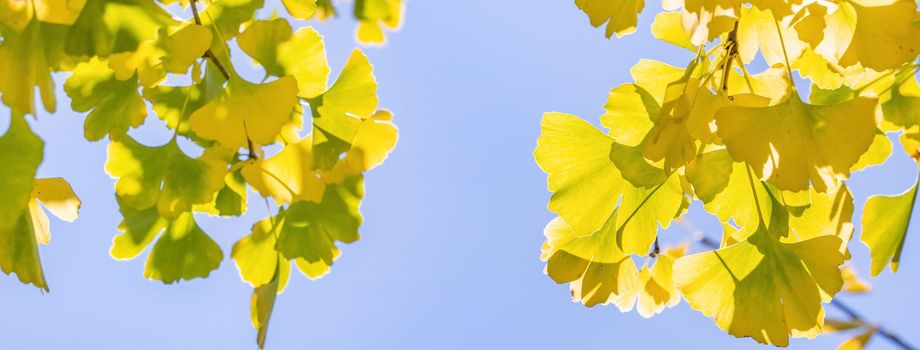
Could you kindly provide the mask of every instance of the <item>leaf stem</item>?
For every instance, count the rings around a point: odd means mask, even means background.
[[[783,36],[782,31],[779,24],[779,21],[774,18],[774,22],[780,41],[783,52],[784,60],[785,58],[786,69],[789,81],[789,83],[793,90],[797,93],[797,89],[795,85],[791,69],[791,65],[789,59],[788,54]]]

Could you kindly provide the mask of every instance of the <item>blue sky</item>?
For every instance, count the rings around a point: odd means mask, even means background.
[[[367,49],[379,81],[382,106],[392,110],[401,132],[399,146],[385,164],[368,175],[361,241],[345,246],[330,275],[312,282],[296,274],[276,305],[267,346],[274,349],[436,348],[441,349],[497,348],[580,349],[675,347],[704,348],[760,348],[754,341],[731,337],[684,303],[649,320],[605,306],[589,309],[570,301],[567,286],[557,285],[544,275],[539,256],[543,227],[553,216],[547,209],[546,179],[531,156],[543,111],[570,112],[596,123],[610,88],[629,81],[628,68],[640,58],[653,58],[681,66],[690,58],[681,50],[652,40],[649,31],[651,17],[661,6],[651,1],[637,33],[620,40],[607,40],[570,1],[448,1],[416,0],[408,3],[406,24],[384,49]],[[52,220],[52,245],[42,247],[41,254],[51,293],[46,295],[7,276],[0,277],[0,294],[6,302],[0,317],[4,348],[253,349],[255,334],[249,320],[249,287],[242,282],[229,256],[209,278],[169,286],[142,278],[143,257],[127,262],[115,262],[107,253],[119,219],[111,180],[103,171],[106,141],[90,143],[82,139],[83,116],[69,111],[62,75],[58,77],[58,114],[42,114],[34,127],[46,141],[45,161],[39,176],[66,176],[84,201],[80,218],[73,224]],[[869,296],[843,296],[845,301],[917,344],[920,340],[913,319],[920,280],[920,244],[910,237],[903,254],[902,271],[870,280],[875,289]],[[868,194],[897,194],[911,185],[917,169],[896,145],[895,154],[886,165],[855,174],[850,184],[860,210]],[[248,215],[235,219],[201,218],[201,226],[218,241],[227,256],[233,243],[249,231],[250,224],[267,215],[260,199],[253,198]],[[353,22],[347,16],[316,26],[325,37],[335,75],[353,47]],[[721,232],[715,221],[694,205],[688,219],[715,237]],[[793,349],[825,349],[835,347],[844,337],[828,336],[812,341],[793,341]],[[166,140],[161,125],[152,120],[133,134],[150,143]],[[850,245],[859,271],[868,272],[868,250],[856,240]],[[673,242],[692,237],[687,230],[678,225],[664,233]],[[885,341],[875,338],[870,349],[892,349]],[[249,59],[237,54],[235,66],[250,67]]]

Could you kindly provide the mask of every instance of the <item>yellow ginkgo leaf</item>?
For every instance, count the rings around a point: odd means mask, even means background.
[[[42,179],[36,179],[32,192],[33,199],[30,202],[30,207],[37,243],[42,244],[48,244],[50,240],[50,223],[45,213],[38,205],[39,202],[54,215],[62,220],[69,222],[73,222],[77,218],[81,202],[74,192],[69,183],[62,178],[44,178]]]
[[[685,48],[693,52],[697,52],[697,46],[692,43],[689,34],[684,30],[681,17],[681,12],[663,12],[656,15],[651,27],[651,32],[656,39],[670,43],[679,47]]]
[[[898,270],[901,253],[915,204],[917,190],[918,186],[916,180],[912,187],[902,194],[891,196],[875,195],[868,199],[863,210],[861,240],[870,250],[872,262],[870,272],[872,276],[877,276],[890,262],[890,268],[894,273]]]
[[[606,112],[601,118],[601,123],[609,129],[610,136],[618,143],[628,146],[637,146],[653,126],[660,109],[658,102],[643,88],[635,84],[625,84],[611,90],[604,108]]]
[[[397,30],[402,26],[404,8],[402,0],[356,0],[355,5],[355,15],[359,22],[356,31],[356,38],[359,43],[367,45],[383,45],[387,41],[384,32],[384,28],[388,28],[391,30]]]
[[[291,16],[298,19],[307,20],[313,17],[317,10],[317,0],[282,0],[282,4]]]
[[[618,38],[632,33],[636,30],[638,19],[638,14],[644,9],[645,3],[643,0],[628,0],[618,1],[596,0],[575,0],[576,6],[588,15],[591,25],[595,27],[599,27],[607,23],[605,34],[609,39],[615,32]]]
[[[398,129],[392,122],[393,114],[387,110],[380,110],[363,121],[355,137],[351,147],[345,156],[342,162],[347,166],[349,174],[354,175],[370,170],[381,164],[395,147],[398,139]]]
[[[273,197],[278,204],[289,204],[299,201],[305,201],[320,202],[323,198],[326,185],[314,167],[312,138],[308,137],[298,142],[287,145],[276,155],[267,159],[252,160],[242,168],[242,174],[246,181],[262,195]]]
[[[548,240],[544,243],[541,259],[547,262],[546,273],[557,283],[571,283],[573,294],[573,300],[590,307],[600,304],[614,303],[624,312],[633,309],[639,286],[639,274],[633,261],[617,247],[614,238],[617,212],[613,212],[603,227],[590,236],[579,235],[559,216],[548,224],[543,232]]]
[[[855,228],[851,220],[854,210],[853,197],[845,183],[838,187],[829,189],[824,193],[818,192],[813,188],[809,190],[810,204],[800,215],[793,215],[789,217],[789,225],[798,240],[803,240],[827,235],[836,236],[843,242],[839,249],[841,253],[848,254],[847,245],[853,235]]]
[[[640,315],[647,318],[651,317],[667,308],[673,307],[679,303],[680,299],[680,294],[677,286],[673,278],[673,265],[676,259],[684,255],[686,246],[676,248],[668,249],[657,256],[656,260],[651,268],[645,266],[640,270],[639,277],[640,283],[636,309]]]
[[[753,232],[758,228],[760,219],[757,211],[756,203],[769,203],[769,193],[761,186],[756,185],[753,192],[750,185],[752,180],[747,165],[739,162],[734,162],[729,177],[728,183],[722,191],[714,196],[710,202],[705,203],[704,208],[711,213],[716,214],[722,223],[728,223],[730,219],[737,225],[749,232]],[[771,216],[772,206],[762,206],[761,209],[764,216]]]
[[[297,103],[297,82],[293,77],[287,76],[272,82],[263,84],[254,84],[237,77],[231,78],[226,92],[191,114],[189,121],[192,128],[198,136],[219,142],[225,148],[235,150],[247,146],[250,142],[261,145],[274,143],[283,126],[288,123],[290,115]]]
[[[739,18],[737,35],[739,55],[744,63],[750,63],[754,58],[758,50],[769,65],[785,64],[787,55],[791,62],[799,57],[807,45],[798,39],[795,31],[784,20],[778,25],[772,11],[762,10],[756,7],[741,8],[741,14]],[[777,24],[782,31],[782,36],[777,30]]]
[[[774,201],[773,219],[769,230],[762,225],[748,238],[738,243],[713,251],[691,255],[678,259],[674,266],[675,279],[688,303],[708,317],[713,317],[720,328],[737,337],[750,337],[761,343],[787,347],[789,334],[795,337],[813,337],[821,332],[824,320],[824,310],[820,303],[828,302],[840,289],[843,284],[839,268],[846,258],[838,251],[842,241],[835,236],[823,236],[794,243],[781,243],[778,238],[788,234],[788,227],[782,224],[786,211]]]
[[[290,272],[290,262],[282,258],[275,248],[277,236],[283,223],[283,211],[279,215],[261,220],[253,225],[251,234],[242,238],[233,245],[231,255],[240,273],[241,279],[255,288],[271,283],[277,274],[287,276]],[[288,281],[284,278],[280,282],[276,289],[283,290]]]
[[[612,213],[623,190],[625,182],[609,156],[614,140],[589,124],[575,116],[558,113],[545,113],[542,122],[542,132],[538,140],[534,155],[539,165],[548,175],[548,188],[553,194],[549,203],[549,209],[558,214],[576,232],[583,235],[593,233],[603,225]]]
[[[728,186],[733,169],[733,163],[732,159],[727,151],[723,149],[718,149],[700,154],[686,166],[685,173],[687,180],[692,186],[695,195],[705,203],[709,203]]]
[[[665,94],[669,84],[682,78],[686,70],[657,61],[645,59],[640,59],[639,62],[630,68],[630,73],[636,84],[650,94],[659,105],[663,104],[665,98]]]
[[[277,49],[278,55],[277,61],[284,68],[285,74],[296,77],[298,86],[298,95],[305,98],[313,98],[323,93],[326,89],[330,70],[327,60],[325,46],[321,35],[315,29],[307,27],[297,30],[290,40],[279,45]]]
[[[857,294],[867,293],[871,291],[872,287],[864,280],[860,277],[853,265],[848,263],[843,266],[842,273],[843,280],[844,282],[841,291],[843,292]]]
[[[336,81],[326,92],[314,99],[308,99],[313,117],[313,131],[314,153],[318,167],[325,170],[331,169],[345,151],[349,149],[359,129],[363,119],[373,114],[376,110],[378,103],[376,78],[373,73],[373,68],[364,53],[356,49],[352,53]]]
[[[869,329],[862,333],[854,337],[849,339],[840,345],[836,350],[862,350],[870,340],[877,330],[870,327]]]
[[[914,23],[918,20],[916,0],[897,0],[893,1],[879,0],[859,0],[839,3],[841,8],[851,7],[856,16],[849,21],[855,21],[852,39],[844,53],[840,58],[840,65],[849,66],[859,63],[863,66],[879,71],[887,69],[895,68],[906,62],[915,60],[920,51],[920,27]]]
[[[876,99],[858,97],[843,103],[827,106],[809,105],[794,95],[781,104],[764,108],[742,107],[726,107],[719,110],[716,115],[718,134],[735,160],[743,161],[750,165],[759,177],[768,180],[782,190],[801,191],[809,188],[809,181],[819,191],[823,191],[849,176],[849,171],[871,144],[874,137]]]

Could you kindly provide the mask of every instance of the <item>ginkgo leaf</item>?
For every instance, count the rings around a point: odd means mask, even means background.
[[[615,243],[616,219],[617,213],[613,212],[601,229],[588,236],[578,234],[560,217],[555,218],[546,227],[544,231],[547,240],[542,249],[541,259],[547,263],[545,272],[557,283],[572,283],[573,299],[589,307],[601,304],[614,303],[623,312],[632,310],[639,287],[639,274],[635,265],[628,255],[619,249]]]
[[[327,60],[323,39],[315,29],[309,27],[300,29],[292,35],[290,26],[284,19],[276,19],[269,21],[254,21],[237,39],[241,49],[263,66],[268,74],[280,77],[291,75],[297,80],[299,96],[306,98],[314,98],[325,91],[330,70]]]
[[[862,220],[861,241],[869,248],[872,260],[870,274],[876,277],[888,264],[893,272],[897,272],[899,265],[900,257],[914,207],[918,185],[916,180],[912,187],[902,194],[892,196],[876,195],[868,199],[863,210]]]
[[[537,162],[548,175],[548,189],[553,193],[548,206],[550,210],[558,214],[574,231],[583,235],[593,233],[603,225],[615,208],[625,182],[610,157],[613,140],[590,124],[572,115],[557,113],[546,113],[543,117],[541,134],[534,153]]]
[[[44,178],[40,179],[35,179],[35,184],[32,191],[32,199],[30,202],[30,208],[37,244],[48,244],[50,241],[50,224],[47,216],[37,203],[40,203],[55,216],[62,220],[69,222],[73,222],[77,218],[81,202],[68,182],[62,178]]]
[[[640,144],[647,133],[654,126],[654,122],[659,113],[660,107],[657,101],[643,88],[635,84],[625,84],[611,90],[604,108],[606,112],[601,118],[601,123],[609,129],[610,136],[618,143],[628,146],[636,146]]]
[[[0,162],[5,165],[0,168],[0,193],[0,231],[6,231],[16,225],[22,212],[26,209],[33,191],[34,179],[37,169],[43,158],[44,142],[33,132],[22,114],[13,113],[10,118],[9,127],[4,135],[0,139]]]
[[[897,0],[893,1],[875,0],[841,2],[840,7],[851,7],[855,15],[855,24],[852,39],[844,53],[840,58],[840,65],[849,66],[859,63],[865,67],[874,69],[878,71],[895,68],[908,61],[913,61],[920,52],[920,26],[916,26],[916,16],[917,4],[914,0]]]
[[[756,186],[752,192],[750,184],[753,179],[749,176],[750,172],[744,163],[733,162],[727,186],[709,202],[705,203],[704,208],[709,212],[717,215],[721,222],[726,223],[730,220],[747,231],[754,232],[759,225],[760,219],[756,203],[769,203],[769,193],[761,186]],[[771,216],[772,206],[762,206],[761,209],[764,216]]]
[[[398,140],[398,129],[392,122],[393,114],[387,110],[379,110],[370,117],[363,120],[351,146],[341,163],[348,168],[347,173],[353,175],[368,171],[383,163],[383,162],[394,149]]]
[[[33,222],[32,210],[42,210],[31,205],[29,209],[19,212],[19,217],[10,222],[4,222],[4,228],[0,230],[0,270],[7,274],[15,273],[22,283],[31,284],[45,291],[49,291],[41,263],[38,248],[35,226],[43,224]]]
[[[240,273],[241,278],[255,288],[272,283],[276,276],[290,274],[290,263],[281,257],[279,252],[275,249],[277,236],[283,224],[284,212],[282,211],[276,216],[267,218],[259,221],[253,225],[251,234],[244,237],[234,244],[231,255]],[[286,282],[275,288],[281,290]]]
[[[229,40],[239,34],[241,29],[241,25],[251,20],[254,16],[256,11],[264,6],[264,0],[238,0],[234,1],[222,1],[209,3],[209,6],[203,10],[200,16],[203,25],[214,28],[216,32],[221,34],[223,40]]]
[[[610,157],[620,172],[622,177],[628,181],[635,187],[649,188],[653,188],[665,182],[668,177],[664,170],[654,166],[647,161],[642,155],[640,147],[629,147],[614,143],[611,148]]]
[[[331,265],[336,257],[336,251],[335,242],[351,243],[359,239],[358,229],[362,221],[362,217],[358,209],[364,194],[363,176],[354,176],[347,179],[341,184],[331,185],[327,187],[321,202],[317,203],[306,201],[294,202],[285,213],[285,217],[278,238],[276,248],[286,259],[302,259],[311,263],[322,261],[326,265]]]
[[[235,76],[230,79],[226,92],[197,110],[189,116],[189,124],[198,136],[219,142],[225,148],[235,150],[247,146],[250,141],[256,144],[263,145],[274,143],[283,126],[288,122],[290,114],[297,103],[297,83],[293,77],[284,77],[272,82],[263,84],[254,84]]]
[[[891,155],[893,146],[891,141],[884,132],[876,129],[873,141],[868,150],[860,157],[858,162],[852,166],[850,171],[853,172],[860,171],[866,168],[883,164],[889,157]]]
[[[741,3],[737,1],[711,0],[693,0],[689,1],[683,1],[682,21],[685,29],[690,33],[691,41],[694,45],[701,45],[714,39],[732,30],[737,21]]]
[[[273,276],[269,283],[255,287],[251,298],[250,305],[251,320],[254,326],[257,330],[257,345],[262,349],[264,349],[270,319],[279,290],[279,285],[283,276],[283,272],[277,264]],[[280,264],[288,266],[289,271],[289,264]]]
[[[391,30],[397,30],[402,26],[404,8],[402,0],[356,0],[354,10],[356,18],[359,22],[356,32],[356,38],[359,43],[367,45],[383,45],[386,41],[386,37],[384,33],[384,28],[388,28]]]
[[[318,203],[322,201],[326,189],[326,185],[314,167],[312,139],[308,137],[296,143],[287,145],[276,155],[267,159],[252,160],[242,168],[241,172],[246,181],[263,196],[270,196],[279,204],[289,204],[300,201],[310,201]]]
[[[63,54],[62,49],[64,32],[67,28],[57,25],[41,23],[34,19],[21,33],[4,33],[3,40],[0,44],[0,77],[0,91],[3,103],[18,112],[35,115],[36,111],[34,105],[35,87],[39,90],[45,111],[54,113],[56,106],[54,91],[54,83],[51,76],[51,72],[59,63]]]
[[[784,23],[778,24],[773,12],[766,10],[762,10],[757,7],[741,8],[741,14],[738,20],[738,29],[737,36],[739,56],[745,64],[752,62],[758,50],[769,65],[785,64],[787,56],[790,61],[795,61],[801,54],[808,44],[799,40],[795,30]],[[777,27],[778,25],[782,33],[778,32]]]
[[[841,253],[848,254],[847,245],[853,235],[855,228],[851,220],[854,210],[853,197],[845,183],[836,188],[830,188],[824,193],[812,189],[808,191],[811,204],[799,215],[793,215],[789,217],[789,225],[798,240],[803,240],[827,235],[836,236],[843,242],[840,248]]]
[[[201,57],[210,46],[212,39],[212,34],[207,28],[194,24],[189,24],[184,26],[167,29],[162,27],[158,32],[158,38],[145,41],[139,44],[135,51],[112,54],[109,58],[109,65],[115,73],[115,77],[120,80],[125,80],[130,78],[136,73],[143,87],[151,87],[160,83],[165,79],[167,73],[186,74],[197,58]]]
[[[789,335],[813,337],[821,332],[824,320],[824,310],[820,303],[827,302],[840,290],[842,283],[839,267],[846,257],[838,251],[842,241],[837,236],[822,236],[794,243],[781,243],[779,238],[788,234],[788,227],[784,224],[786,211],[773,200],[774,207],[769,230],[763,224],[748,238],[738,243],[713,251],[691,255],[678,259],[674,266],[675,279],[688,303],[708,317],[713,317],[720,328],[737,337],[750,337],[761,343],[787,347]]]
[[[313,131],[314,155],[318,168],[326,170],[331,169],[342,154],[350,148],[354,138],[360,127],[362,119],[371,115],[376,111],[378,103],[376,78],[373,73],[373,68],[368,61],[367,57],[359,50],[355,49],[350,56],[338,78],[328,90],[316,98],[308,100],[313,114]]]
[[[638,313],[645,318],[651,317],[667,308],[672,307],[678,304],[680,300],[680,294],[673,277],[673,266],[676,259],[684,255],[686,246],[672,249],[668,249],[658,255],[652,267],[644,266],[639,273],[640,286],[636,306]]]
[[[664,102],[666,90],[669,84],[682,78],[686,70],[657,61],[645,59],[640,59],[639,62],[630,68],[630,73],[636,84],[650,94],[660,106]]]
[[[638,14],[644,9],[645,3],[643,0],[626,0],[619,2],[603,0],[575,0],[576,6],[588,15],[591,25],[595,27],[599,27],[607,23],[605,34],[608,39],[615,33],[620,37],[633,33],[635,31],[638,20]]]
[[[115,140],[108,146],[108,159],[105,166],[106,172],[112,177],[118,179],[115,185],[116,194],[122,198],[123,204],[138,209],[156,206],[160,215],[172,220],[191,209],[192,205],[210,202],[216,193],[224,184],[224,177],[227,171],[226,165],[214,150],[207,151],[197,159],[190,158],[181,151],[174,139],[162,146],[152,147],[143,145],[126,136]]]
[[[903,88],[912,89],[917,89],[917,81],[911,76],[901,84],[893,84],[891,88],[890,96],[888,100],[881,104],[884,119],[893,124],[904,129],[908,129],[915,126],[920,125],[920,96],[902,92]],[[904,73],[908,73],[911,75],[915,74],[914,69],[910,69]]]
[[[213,145],[213,141],[203,139],[196,135],[187,121],[192,114],[209,102],[219,97],[224,91],[224,79],[214,65],[208,63],[202,80],[196,84],[189,86],[174,86],[160,85],[143,88],[143,97],[150,102],[157,117],[166,122],[167,127],[203,146]]]
[[[75,112],[85,112],[90,111],[84,123],[84,137],[90,141],[97,141],[109,134],[120,135],[125,134],[129,129],[140,126],[145,120],[147,113],[147,107],[138,90],[138,81],[132,77],[126,80],[117,79],[114,72],[108,67],[106,62],[95,58],[80,64],[74,69],[73,74],[64,85],[64,90],[71,99],[71,105]]]
[[[712,151],[699,154],[694,160],[687,165],[685,173],[688,181],[693,187],[694,192],[697,197],[705,203],[709,203],[728,186],[730,177],[733,170],[733,160],[727,151],[723,149]]]
[[[849,171],[871,144],[874,137],[876,99],[858,97],[843,103],[827,106],[808,105],[795,96],[791,96],[784,103],[764,108],[740,107],[726,107],[719,110],[715,116],[719,135],[734,159],[748,163],[760,178],[767,179],[781,190],[801,191],[809,188],[809,181],[819,191],[823,191],[849,176]]]
[[[697,46],[692,43],[689,35],[683,27],[682,20],[682,16],[680,12],[663,12],[656,15],[654,21],[651,26],[651,30],[652,34],[656,39],[667,42],[676,46],[685,48],[693,52],[697,52]]]
[[[870,328],[862,333],[854,337],[849,339],[840,345],[836,350],[862,350],[870,340],[877,330],[874,328]]]
[[[123,218],[118,227],[122,233],[114,237],[110,253],[113,258],[120,260],[132,259],[139,255],[154,239],[158,238],[146,261],[144,277],[169,284],[182,280],[207,277],[211,271],[217,269],[223,257],[220,247],[205,233],[199,228],[191,212],[181,213],[173,222],[160,215],[155,206],[139,210],[124,204],[119,196],[119,205]]]
[[[295,18],[305,20],[309,19],[314,16],[317,10],[317,0],[282,0],[282,3],[290,15]]]
[[[93,56],[106,57],[115,53],[135,51],[143,41],[156,39],[158,29],[177,24],[172,16],[152,0],[129,0],[119,1],[97,0],[86,0],[85,6],[67,34],[65,49],[69,55],[78,56]]]

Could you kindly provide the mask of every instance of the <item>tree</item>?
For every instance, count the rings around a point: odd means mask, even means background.
[[[588,306],[612,303],[624,312],[635,308],[647,318],[684,300],[730,334],[778,346],[788,346],[789,337],[813,337],[832,330],[863,329],[843,346],[860,349],[876,333],[904,348],[912,348],[894,334],[867,321],[835,297],[839,292],[863,292],[867,289],[850,264],[848,247],[855,232],[853,198],[845,182],[853,172],[884,163],[893,149],[886,133],[900,132],[904,152],[920,162],[920,86],[917,81],[920,28],[916,1],[732,1],[665,1],[666,12],[658,13],[650,29],[656,39],[686,49],[687,66],[679,67],[643,59],[630,69],[634,81],[611,90],[600,121],[606,132],[577,117],[555,112],[543,114],[542,131],[533,156],[548,176],[548,189],[553,193],[548,208],[559,216],[547,225],[541,258],[546,262],[546,273],[557,283],[569,283],[574,300]],[[887,267],[896,272],[917,191],[917,183],[901,195],[871,197],[863,210],[861,240],[871,251],[873,277]],[[679,219],[694,200],[723,223],[721,241],[691,240],[682,246],[661,250],[657,232]],[[585,13],[594,27],[605,26],[606,37],[634,33],[644,1],[576,0],[575,5]],[[830,303],[851,317],[849,321],[825,320],[824,303]],[[810,96],[801,96],[793,79],[794,71],[811,84]],[[749,68],[759,55],[768,68],[752,74]],[[637,266],[635,257],[650,257]]]
[[[362,217],[358,207],[364,195],[364,173],[382,163],[398,142],[392,112],[378,108],[377,85],[370,62],[361,50],[355,49],[331,86],[323,36],[311,27],[293,28],[289,19],[255,19],[256,11],[264,7],[264,0],[218,1],[173,0],[26,0],[0,0],[0,96],[11,111],[9,128],[0,139],[0,159],[6,163],[0,173],[0,270],[47,292],[49,288],[41,267],[38,245],[50,243],[49,220],[43,208],[65,221],[76,220],[81,201],[64,178],[34,178],[42,161],[44,141],[32,130],[28,118],[38,118],[37,97],[48,114],[57,110],[52,72],[70,72],[64,87],[74,111],[87,113],[83,135],[92,142],[109,139],[106,172],[116,180],[115,193],[123,218],[110,250],[116,260],[134,259],[150,247],[143,276],[166,284],[208,276],[225,258],[220,248],[196,223],[196,215],[231,217],[245,213],[250,190],[277,205],[276,214],[253,224],[251,234],[241,238],[230,252],[244,281],[252,286],[251,313],[259,347],[263,347],[276,296],[285,288],[293,265],[312,280],[327,274],[340,253],[337,244],[358,241]],[[385,43],[385,31],[398,30],[402,21],[402,0],[355,0],[356,38],[361,44],[378,45]],[[293,23],[333,17],[338,8],[329,0],[281,0]],[[155,146],[139,143],[128,132],[154,116],[164,121],[174,135],[166,144]],[[230,55],[234,44],[265,70],[261,82],[249,82],[235,72]],[[193,158],[178,147],[181,139],[202,152]],[[283,147],[276,154],[266,155],[262,148],[276,143]],[[169,13],[168,6],[182,13]]]

